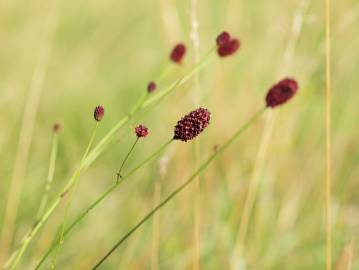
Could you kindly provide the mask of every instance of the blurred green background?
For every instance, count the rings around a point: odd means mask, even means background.
[[[180,40],[188,46],[188,52],[182,65],[175,66],[159,86],[159,90],[186,73],[195,61],[195,50],[190,36],[194,17],[199,23],[199,54],[203,55],[213,46],[216,35],[224,29],[241,38],[241,48],[237,54],[227,59],[216,58],[198,74],[199,89],[192,78],[157,105],[141,113],[117,135],[115,143],[83,174],[71,210],[70,221],[113,183],[118,167],[134,140],[133,126],[141,122],[149,127],[150,135],[138,144],[124,170],[129,170],[170,138],[177,120],[200,104],[212,112],[211,124],[197,142],[200,146],[202,160],[212,153],[214,146],[223,144],[230,135],[263,105],[265,92],[273,83],[287,75],[295,77],[301,86],[298,95],[284,107],[273,113],[269,111],[201,175],[200,196],[193,185],[178,196],[153,219],[137,232],[109,258],[102,269],[193,269],[195,215],[200,219],[200,269],[314,269],[325,269],[325,225],[324,221],[325,153],[324,104],[325,42],[324,2],[306,0],[274,1],[197,0],[156,0],[89,0],[85,1],[3,0],[0,4],[0,99],[1,113],[0,144],[0,228],[2,228],[11,179],[18,178],[24,183],[19,194],[20,203],[12,245],[13,250],[33,223],[45,184],[52,139],[52,124],[58,121],[63,125],[51,198],[63,187],[78,164],[94,126],[93,108],[101,103],[107,112],[96,137],[96,142],[119,120],[123,117],[146,88],[147,83],[156,77],[167,63],[170,50]],[[359,61],[359,4],[356,0],[332,1],[332,72],[333,102],[332,106],[333,202],[333,269],[359,269],[358,251],[359,219],[359,147],[358,143]],[[86,218],[66,240],[57,263],[57,269],[90,269],[125,232],[150,210],[158,196],[164,197],[189,177],[200,162],[195,160],[194,142],[174,142],[160,158],[141,169]],[[63,218],[66,203],[62,203],[29,247],[18,269],[32,269],[51,242]],[[253,199],[246,224],[242,214],[249,198]],[[196,200],[200,202],[200,211],[195,211]],[[49,259],[42,269],[49,269]],[[247,224],[247,230],[238,230]]]

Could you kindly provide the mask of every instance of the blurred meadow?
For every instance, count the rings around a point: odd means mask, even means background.
[[[325,25],[323,1],[295,0],[285,1],[185,0],[89,0],[85,1],[3,0],[0,4],[0,229],[4,231],[5,214],[9,196],[14,196],[10,208],[13,218],[13,232],[1,237],[9,239],[8,248],[2,244],[1,264],[15,250],[34,222],[45,186],[53,135],[52,127],[55,122],[62,123],[55,172],[49,201],[53,200],[67,182],[80,162],[94,126],[93,110],[99,103],[105,107],[105,116],[99,125],[95,143],[99,141],[129,110],[146,89],[148,82],[157,78],[164,66],[171,66],[169,73],[158,85],[158,91],[185,75],[198,59],[215,46],[215,37],[224,29],[241,39],[241,48],[235,55],[221,60],[216,54],[208,65],[158,103],[137,114],[117,133],[114,141],[82,175],[69,213],[70,222],[115,181],[119,166],[135,139],[133,128],[140,123],[149,127],[149,136],[139,142],[123,170],[128,171],[172,137],[174,126],[181,116],[202,105],[212,113],[211,125],[193,142],[174,142],[161,155],[139,170],[97,207],[66,237],[56,264],[56,269],[89,269],[135,224],[157,203],[187,179],[212,152],[216,145],[221,145],[263,105],[267,89],[284,76],[294,76],[299,82],[299,92],[289,103],[277,110],[269,110],[200,175],[200,182],[193,183],[166,206],[113,253],[100,269],[229,269],[233,270],[266,269],[325,269]],[[359,3],[355,0],[332,1],[332,178],[333,270],[359,269],[359,133],[358,128],[359,106]],[[66,205],[65,199],[28,246],[17,269],[33,269],[51,244],[61,225]],[[185,42],[188,50],[181,66],[168,62],[169,54],[176,42]],[[53,255],[40,268],[49,269]]]

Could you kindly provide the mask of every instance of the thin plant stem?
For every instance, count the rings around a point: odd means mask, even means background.
[[[194,182],[192,194],[193,200],[193,249],[192,260],[192,269],[197,270],[201,269],[200,253],[201,247],[200,243],[201,237],[200,233],[201,229],[201,198],[200,177],[198,176]],[[199,24],[197,14],[198,0],[191,0],[191,18],[190,16],[191,24],[191,33],[190,35],[192,43],[194,53],[193,54],[193,61],[196,65],[200,61],[199,56],[200,42],[200,38],[198,30]],[[201,93],[199,76],[199,72],[197,70],[194,76],[194,85],[193,98],[195,106],[199,105]],[[200,164],[201,154],[200,150],[201,142],[201,136],[193,143],[194,153],[194,167],[197,168]]]
[[[146,164],[157,156],[167,148],[170,143],[173,142],[173,138],[159,148],[147,158],[141,162],[128,173],[122,177],[119,181],[114,184],[109,188],[102,194],[86,209],[80,214],[77,217],[64,231],[64,237],[66,237],[79,222],[93,209],[99,204],[115,190],[121,184],[129,177]],[[58,240],[56,240],[50,247],[38,264],[35,269],[39,269],[40,267],[46,259],[54,250],[58,245]]]
[[[133,227],[120,239],[92,269],[94,270],[101,266],[104,261],[123,243],[139,228],[158,211],[163,207],[170,201],[179,193],[183,190],[192,182],[196,179],[199,174],[203,172],[214,159],[231,145],[238,137],[240,135],[258,119],[264,112],[266,109],[265,107],[257,112],[254,116],[240,128],[235,132],[233,136],[229,139],[200,166],[191,177],[176,189],[165,199],[159,204],[155,207],[146,215]]]
[[[17,264],[19,263],[28,245],[36,234],[58,205],[60,202],[60,198],[57,198],[57,199],[44,214],[42,217],[36,224],[24,239],[12,265],[11,269],[16,269]]]
[[[160,83],[171,71],[173,69],[174,65],[166,64],[166,65],[161,71],[156,80],[156,83]]]
[[[110,143],[113,139],[115,135],[131,118],[134,114],[150,106],[151,105],[156,104],[166,97],[172,91],[190,79],[195,73],[197,71],[203,68],[208,64],[214,50],[213,48],[206,54],[200,62],[196,65],[185,75],[180,79],[173,83],[163,90],[155,93],[149,97],[142,99],[143,102],[139,103],[140,105],[135,104],[136,110],[130,110],[131,113],[122,118],[97,144],[88,154],[83,162],[79,166],[75,171],[65,186],[50,206],[48,210],[44,214],[41,219],[31,231],[29,235],[32,237],[25,242],[24,241],[22,249],[26,249],[29,243],[38,231],[45,223],[52,213],[58,206],[62,199],[72,187],[74,184],[76,176],[78,170],[84,169],[85,170],[97,159]]]
[[[50,152],[50,158],[48,172],[44,193],[40,201],[39,207],[34,224],[36,224],[39,220],[43,213],[48,201],[49,193],[51,189],[54,174],[56,162],[57,153],[58,145],[58,134],[55,132],[53,135],[51,151]],[[4,268],[8,268],[13,262],[13,261],[20,250],[21,246],[19,246],[12,254],[12,256],[5,262],[4,267]],[[23,243],[29,234],[30,234],[31,230],[25,235],[25,236],[22,241]]]
[[[129,118],[132,118],[134,114],[138,111],[146,100],[148,98],[149,94],[148,92],[144,92],[137,101],[133,107],[130,111],[128,115]]]
[[[160,101],[166,96],[170,93],[172,92],[172,90],[182,85],[186,82],[200,70],[203,68],[214,58],[211,57],[215,55],[212,53],[216,50],[213,48],[207,52],[199,62],[192,67],[188,73],[181,78],[177,80],[170,85],[168,87],[161,91],[153,93],[143,104],[141,108],[143,109],[148,107],[154,104],[156,104]]]
[[[61,201],[62,199],[67,193],[72,186],[68,185],[67,185],[49,208],[43,215],[40,220],[37,221],[35,225],[25,237],[16,256],[12,265],[11,266],[11,270],[16,269],[17,265],[20,261],[28,245],[31,241],[38,231],[46,221],[54,210],[55,210]],[[75,182],[81,167],[81,165],[79,169],[78,169],[70,180],[71,181]],[[83,156],[83,160],[85,159],[84,158],[87,154],[89,150],[90,143],[92,144],[93,139],[93,135],[90,140],[89,146],[87,148]],[[14,256],[13,254],[10,258]]]
[[[120,120],[117,125],[111,129],[108,133],[94,148],[89,154],[84,162],[84,166],[86,167],[90,166],[95,159],[100,155],[112,140],[116,132],[120,130],[134,115],[136,113],[151,106],[152,105],[156,105],[173,91],[182,85],[186,82],[198,71],[205,67],[209,63],[212,58],[215,48],[212,48],[208,53],[204,55],[200,62],[194,66],[192,68],[188,73],[168,86],[164,89],[160,91],[157,91],[151,94],[147,94],[141,97],[141,102],[137,102],[134,107],[136,107],[136,110],[133,109],[129,110],[133,113],[130,113]],[[142,97],[146,95],[146,99]]]
[[[325,0],[325,18],[326,40],[325,60],[326,74],[325,101],[325,121],[326,145],[325,150],[326,160],[325,165],[326,169],[325,178],[325,198],[326,220],[326,270],[331,270],[332,266],[332,222],[331,203],[332,199],[331,188],[332,184],[331,163],[331,40],[330,15],[331,9],[330,0]]]
[[[8,254],[10,247],[12,243],[21,196],[24,183],[25,174],[29,156],[33,135],[33,131],[35,126],[39,104],[47,74],[49,59],[51,58],[52,46],[52,39],[53,35],[56,30],[57,18],[57,1],[54,1],[51,13],[48,18],[48,23],[45,32],[45,39],[42,48],[39,50],[40,54],[34,69],[25,103],[18,143],[15,158],[13,171],[8,193],[0,238],[0,264],[2,264]]]
[[[58,256],[59,256],[61,249],[62,244],[63,246],[64,240],[64,232],[68,217],[74,197],[78,187],[79,180],[80,180],[81,171],[80,169],[77,173],[75,180],[74,187],[72,190],[66,206],[63,221],[61,227],[61,231],[60,235],[58,248],[56,253],[55,254],[52,265],[51,264],[51,269],[55,269]],[[84,161],[91,148],[95,138],[99,124],[98,120],[96,123],[91,135],[90,139],[82,158],[81,163]]]
[[[100,155],[109,144],[114,137],[114,136],[136,113],[153,105],[157,104],[173,91],[182,85],[190,79],[194,75],[208,64],[212,58],[215,49],[211,48],[203,57],[199,63],[192,67],[188,73],[168,86],[164,89],[160,91],[150,94],[146,93],[142,95],[131,110],[129,114],[127,115],[116,124],[94,148],[89,154],[84,162],[84,166],[86,167],[90,166],[95,159]]]
[[[160,216],[157,212],[154,216],[152,227],[152,240],[151,261],[151,270],[158,270],[159,268],[159,263],[158,265],[159,257],[159,248],[160,228]],[[153,200],[153,207],[160,203],[161,193],[161,183],[158,181],[156,181],[154,189]]]
[[[266,159],[272,136],[273,130],[275,126],[278,115],[278,111],[274,110],[267,114],[264,120],[264,128],[262,132],[259,145],[252,173],[248,185],[248,192],[245,198],[238,228],[235,236],[233,252],[232,256],[231,269],[237,269],[241,267],[243,250],[245,244],[248,228],[250,224],[253,207],[256,200],[261,181],[260,176],[264,168]],[[298,40],[302,27],[304,14],[307,8],[308,0],[302,0],[299,2],[298,9],[293,13],[291,30],[288,41],[285,47],[282,60],[277,72],[277,76],[282,76],[287,73],[290,67]]]
[[[51,150],[47,180],[45,186],[45,190],[41,200],[37,215],[36,216],[36,221],[39,220],[43,213],[47,205],[48,201],[49,193],[51,189],[54,176],[56,161],[58,146],[58,135],[56,131],[53,136],[52,146]]]
[[[158,270],[160,266],[159,263],[160,251],[159,246],[161,233],[161,219],[160,212],[158,212],[153,215],[152,233],[151,267],[151,270]],[[167,173],[168,164],[170,157],[170,153],[165,153],[159,158],[158,163],[157,173],[158,177],[155,179],[155,183],[153,195],[153,208],[161,202],[162,185],[162,181]]]
[[[119,181],[119,178],[123,178],[122,177],[121,173],[124,166],[130,155],[137,143],[139,139],[139,137],[137,137],[135,141],[125,157],[123,161],[117,174],[117,181]]]

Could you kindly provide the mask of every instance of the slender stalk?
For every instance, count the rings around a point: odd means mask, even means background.
[[[137,101],[133,107],[130,111],[128,115],[129,118],[132,118],[134,114],[138,111],[146,100],[149,95],[149,93],[148,92],[144,92]]]
[[[159,249],[161,226],[161,221],[160,212],[154,214],[153,218],[152,231],[152,235],[151,266],[151,270],[158,270],[160,266],[159,265],[160,249]],[[158,177],[155,179],[155,183],[153,195],[153,207],[154,207],[161,202],[162,185],[162,181],[167,173],[168,163],[171,155],[169,153],[165,153],[159,158],[158,163],[157,173]]]
[[[44,193],[40,202],[40,204],[37,215],[36,216],[38,221],[43,214],[48,202],[49,193],[51,189],[54,175],[58,146],[58,134],[55,132],[53,136],[53,140],[52,145],[50,157],[49,166],[46,184]]]
[[[82,164],[84,168],[85,169],[91,165],[99,156],[106,148],[111,142],[115,136],[115,135],[130,119],[129,115],[127,115],[121,119],[96,145],[87,156]]]
[[[245,242],[247,237],[248,227],[250,226],[251,218],[253,214],[254,205],[257,198],[261,180],[260,176],[263,171],[274,128],[275,128],[276,123],[279,112],[274,110],[267,114],[264,120],[264,127],[261,136],[259,146],[255,160],[255,161],[248,185],[248,192],[246,196],[241,213],[239,224],[235,237],[231,261],[231,268],[232,270],[240,268],[242,264],[242,259],[244,251]],[[291,28],[280,65],[277,71],[277,77],[282,76],[287,74],[293,60],[294,54],[302,28],[305,14],[308,4],[308,0],[300,0],[298,7],[294,13],[292,19]]]
[[[200,235],[201,227],[201,198],[200,177],[198,176],[194,182],[192,194],[193,200],[193,228],[192,269],[197,270],[201,269],[200,253],[201,249],[201,233]],[[191,0],[191,18],[190,16],[191,24],[191,33],[190,35],[192,43],[193,49],[193,61],[196,65],[200,61],[199,56],[200,42],[200,38],[198,30],[199,26],[199,22],[197,16],[198,0]],[[194,76],[194,88],[193,94],[194,98],[194,103],[196,107],[200,104],[200,93],[201,93],[199,76],[199,72],[197,71]],[[194,154],[194,168],[197,168],[200,164],[201,154],[200,150],[201,142],[201,136],[193,142]]]
[[[157,83],[159,83],[170,73],[174,66],[172,63],[170,65],[168,64],[164,67],[158,76],[156,80]]]
[[[78,175],[82,167],[80,166],[76,171],[72,177],[69,182],[65,187],[60,194],[55,200],[48,210],[44,214],[41,218],[41,219],[37,221],[33,228],[30,231],[25,237],[20,247],[19,252],[15,251],[13,254],[17,253],[16,257],[15,255],[10,256],[10,258],[15,256],[14,262],[11,266],[11,270],[16,269],[17,265],[20,261],[28,245],[39,230],[51,214],[57,207],[64,196],[65,196],[72,186],[76,181]],[[90,143],[86,150],[82,160],[84,160],[84,157],[88,154]],[[94,134],[90,140],[91,145],[92,143]]]
[[[326,166],[325,189],[325,198],[326,220],[326,270],[331,270],[332,258],[332,224],[331,220],[332,216],[331,209],[331,184],[332,180],[331,171],[331,44],[330,13],[331,11],[330,0],[325,0],[325,17],[326,39],[326,51],[325,55],[326,77],[325,104],[325,119],[326,141]]]
[[[241,134],[262,115],[266,108],[260,110],[246,123],[229,139],[215,152],[199,167],[191,177],[176,189],[165,199],[159,204],[155,207],[131,229],[120,239],[92,269],[95,270],[124,242],[139,228],[158,211],[169,202],[173,198],[184,189],[192,182],[193,182],[200,173],[203,172],[214,159],[231,145],[237,138]]]
[[[151,270],[158,270],[159,268],[158,262],[159,252],[159,248],[160,228],[160,216],[157,212],[154,216],[152,227],[152,237],[151,266]],[[159,202],[160,204],[161,192],[161,183],[158,181],[156,181],[154,189],[153,200],[153,207],[155,207]]]
[[[94,148],[89,154],[84,163],[85,168],[91,165],[94,160],[100,155],[109,144],[113,138],[116,132],[120,130],[136,113],[142,110],[147,108],[152,105],[157,104],[167,96],[173,91],[182,85],[190,79],[194,75],[208,64],[212,58],[215,48],[212,48],[208,53],[204,55],[201,61],[197,64],[185,75],[181,78],[177,80],[164,89],[160,91],[151,94],[147,94],[140,97],[141,101],[135,104],[136,110],[131,109],[129,114],[119,121],[117,125],[111,129],[108,133]],[[147,96],[144,100],[143,96]]]
[[[40,201],[40,203],[37,215],[34,224],[36,224],[39,220],[43,213],[46,207],[48,201],[49,193],[51,189],[54,174],[55,168],[56,160],[58,145],[58,133],[55,132],[53,135],[52,145],[50,155],[49,167],[48,172],[44,193]],[[22,246],[19,246],[12,254],[12,256],[5,262],[4,267],[4,268],[8,268],[13,262],[20,250]],[[30,229],[29,232],[26,234],[21,243],[23,243],[28,236],[30,235],[31,231]]]
[[[156,104],[160,101],[166,96],[170,93],[172,92],[172,90],[182,85],[186,82],[200,70],[206,66],[213,58],[212,57],[214,56],[213,52],[215,51],[215,47],[214,47],[205,54],[201,60],[197,64],[192,67],[188,73],[181,78],[177,80],[170,85],[168,87],[161,91],[153,93],[142,105],[141,108],[143,109],[148,107],[154,104]]]
[[[51,13],[47,19],[48,22],[46,26],[45,35],[42,48],[39,51],[40,53],[36,64],[33,73],[29,87],[24,107],[21,126],[19,136],[12,175],[9,187],[4,216],[2,220],[2,227],[0,237],[0,264],[2,264],[9,252],[13,239],[18,211],[25,178],[26,167],[28,162],[33,135],[39,106],[45,80],[47,75],[49,59],[51,58],[52,46],[52,39],[53,35],[56,30],[57,18],[57,12],[56,5],[57,1],[53,1],[54,5]]]
[[[139,137],[136,137],[136,139],[129,151],[125,157],[123,161],[117,174],[117,181],[119,181],[119,178],[122,178],[121,172],[123,168],[124,165],[128,159],[130,155],[137,143],[139,139]]]
[[[58,248],[53,261],[51,268],[55,269],[58,256],[59,256],[61,248],[64,242],[64,235],[65,225],[66,225],[69,213],[74,197],[75,193],[76,193],[81,173],[82,170],[79,170],[76,175],[74,186],[74,188],[73,188],[67,204],[65,210],[63,221],[61,227],[61,231]],[[82,158],[81,163],[84,161],[91,148],[96,135],[99,124],[98,120],[96,123],[84,154]]]
[[[131,118],[135,114],[151,105],[156,104],[159,102],[178,87],[187,81],[199,70],[205,67],[211,58],[211,55],[214,50],[214,48],[203,57],[202,61],[193,67],[185,76],[173,83],[163,90],[155,93],[152,95],[145,95],[148,97],[145,99],[140,98],[143,102],[135,104],[136,110],[131,109],[129,114],[124,117],[102,138],[75,171],[66,185],[56,198],[52,204],[47,212],[45,212],[41,219],[41,222],[37,223],[35,227],[30,231],[31,239],[27,241],[30,242],[35,234],[39,230],[59,204],[62,199],[72,187],[74,184],[76,176],[78,170],[84,169],[85,170],[97,159],[110,143],[113,139],[115,135]],[[28,242],[24,247],[20,247],[26,249]],[[13,253],[10,257],[14,256]]]
[[[42,217],[29,233],[27,235],[24,239],[23,243],[22,243],[19,251],[16,256],[12,265],[11,269],[16,269],[16,267],[25,251],[28,245],[36,234],[58,205],[60,202],[60,197],[58,197],[55,201],[50,207],[44,214]]]
[[[117,182],[114,184],[102,194],[86,209],[64,230],[64,237],[66,237],[79,222],[94,208],[99,204],[108,196],[121,184],[129,177],[133,174],[143,166],[161,153],[173,140],[174,139],[171,139],[163,145],[152,154],[140,163],[135,167],[127,174]],[[50,247],[38,264],[35,269],[39,269],[40,267],[46,259],[55,249],[58,246],[59,242],[57,239]]]

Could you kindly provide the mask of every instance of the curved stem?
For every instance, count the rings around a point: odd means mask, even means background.
[[[66,225],[69,213],[74,197],[75,193],[76,193],[81,173],[82,169],[81,171],[80,169],[76,175],[74,186],[71,193],[70,197],[66,206],[63,221],[61,227],[61,231],[58,248],[52,263],[52,269],[55,269],[57,260],[61,250],[61,246],[63,245],[64,241],[64,235],[65,225]],[[92,146],[93,142],[95,138],[99,123],[100,122],[96,122],[95,126],[86,149],[82,158],[81,163],[84,161]]]
[[[79,166],[73,174],[68,182],[51,205],[42,217],[40,223],[39,221],[30,232],[31,236],[30,243],[35,233],[39,230],[59,204],[62,199],[72,187],[74,184],[76,176],[78,170],[86,169],[101,155],[112,140],[117,132],[130,120],[133,115],[150,105],[160,102],[164,98],[171,92],[179,86],[187,81],[199,70],[205,67],[205,66],[209,61],[211,57],[210,57],[214,49],[212,49],[209,53],[205,55],[203,59],[186,74],[186,75],[155,95],[146,95],[147,98],[140,97],[141,102],[135,104],[134,109],[130,110],[130,114],[129,114],[124,117],[102,138]],[[21,249],[26,249],[28,243],[26,244],[22,243]]]
[[[215,50],[215,48],[210,49],[199,62],[191,68],[189,72],[181,78],[177,80],[170,85],[168,87],[161,91],[153,93],[142,105],[141,108],[143,109],[148,107],[153,104],[157,104],[160,101],[170,93],[172,92],[172,90],[182,85],[186,82],[200,70],[206,66],[210,61],[212,59],[213,53]]]
[[[163,145],[152,154],[140,163],[135,167],[127,174],[103,193],[85,210],[65,229],[64,233],[64,237],[66,237],[79,222],[94,208],[99,204],[108,196],[121,184],[129,177],[133,174],[143,166],[161,153],[173,140],[174,139],[171,139]],[[58,240],[56,240],[50,247],[48,250],[37,265],[35,269],[39,269],[40,267],[46,259],[55,249],[58,245]]]
[[[264,108],[259,111],[246,123],[229,139],[226,142],[223,146],[222,146],[205,161],[190,178],[176,189],[170,195],[154,208],[122,237],[106,254],[92,269],[95,270],[124,242],[139,228],[159,210],[169,202],[173,198],[184,189],[202,172],[203,172],[214,159],[231,145],[236,138],[241,134],[262,115],[266,108]]]
[[[43,213],[46,208],[48,200],[50,190],[51,190],[52,183],[55,169],[57,152],[58,146],[58,134],[54,133],[53,137],[51,150],[50,155],[49,167],[48,172],[44,193],[40,201],[40,203],[34,224],[36,224],[34,226],[38,223]],[[8,268],[14,261],[14,260],[19,253],[21,249],[21,244],[12,254],[9,259],[5,262],[4,268]],[[22,245],[30,235],[32,231],[30,229],[21,242]]]
[[[37,215],[36,222],[42,216],[43,212],[46,207],[48,201],[49,193],[50,192],[53,179],[54,175],[56,160],[58,145],[58,134],[54,133],[53,139],[52,150],[51,150],[49,166],[47,180],[45,186],[45,190],[41,200]]]
[[[139,137],[137,137],[135,141],[127,154],[124,159],[117,174],[117,181],[119,181],[119,178],[122,178],[121,172],[124,165],[128,159],[130,155],[137,143],[139,139]]]

